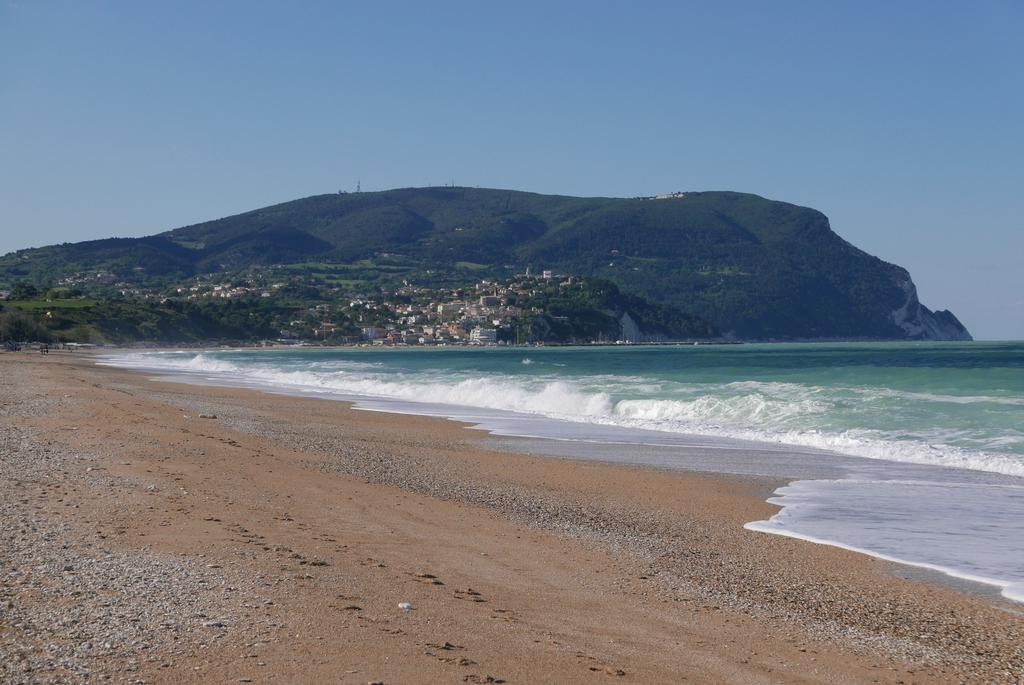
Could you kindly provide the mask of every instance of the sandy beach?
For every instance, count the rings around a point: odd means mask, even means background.
[[[537,456],[497,448],[486,435],[446,420],[351,410],[347,403],[151,380],[144,374],[95,366],[85,354],[0,353],[0,681],[7,683],[91,682],[140,683],[538,683],[1016,683],[1024,681],[1024,611],[998,596],[907,575],[903,568],[844,550],[743,530],[742,525],[775,512],[764,500],[780,483],[768,479],[674,472]]]

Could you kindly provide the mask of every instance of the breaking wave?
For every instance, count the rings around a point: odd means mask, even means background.
[[[1024,476],[1024,460],[1012,451],[1024,447],[1024,433],[1005,433],[995,436],[966,436],[932,426],[915,433],[905,427],[897,431],[864,426],[846,427],[836,416],[867,411],[874,401],[897,392],[884,388],[829,388],[792,383],[749,381],[714,384],[664,383],[652,378],[606,375],[567,377],[548,375],[471,374],[440,369],[408,371],[381,368],[382,364],[333,359],[319,362],[307,360],[293,366],[250,361],[236,363],[208,354],[183,353],[158,355],[142,353],[108,358],[107,364],[195,374],[228,384],[243,383],[296,391],[328,393],[349,399],[370,398],[502,410],[580,423],[591,423],[665,432],[733,438],[827,450],[860,457],[985,471],[1012,476]],[[1017,403],[1017,398],[928,396],[924,393],[903,393],[924,402],[948,401],[960,403],[1002,400]],[[660,392],[674,394],[673,398],[635,396]]]

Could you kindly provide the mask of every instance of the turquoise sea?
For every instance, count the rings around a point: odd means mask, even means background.
[[[192,381],[261,387],[269,390],[353,400],[366,409],[447,416],[469,422],[497,434],[532,437],[545,441],[550,454],[645,464],[661,467],[772,475],[792,481],[771,500],[784,507],[771,521],[750,522],[747,528],[841,546],[993,585],[1009,598],[1024,601],[1024,343],[975,343],[883,343],[582,347],[575,348],[297,349],[117,353],[106,357],[103,363],[150,370]]]

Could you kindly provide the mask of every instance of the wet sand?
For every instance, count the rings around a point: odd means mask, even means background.
[[[743,530],[741,524],[773,515],[763,497],[778,483],[762,478],[686,473],[527,455],[494,448],[485,435],[447,420],[356,411],[345,403],[149,380],[144,374],[93,366],[86,355],[0,353],[0,500],[3,516],[0,562],[0,682],[386,682],[544,682],[847,683],[1020,682],[1024,677],[1024,616],[1008,601],[894,573],[892,565],[856,553]]]

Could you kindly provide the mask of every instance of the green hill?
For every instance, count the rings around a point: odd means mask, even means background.
[[[920,304],[908,271],[859,250],[833,232],[825,215],[815,210],[735,192],[696,192],[666,199],[581,198],[489,189],[442,187],[314,196],[139,239],[112,239],[26,250],[0,257],[0,281],[30,280],[45,286],[76,272],[104,270],[130,282],[169,281],[200,273],[235,271],[257,265],[349,265],[409,277],[458,280],[460,274],[482,275],[544,269],[611,280],[623,290],[708,320],[719,330],[737,338],[770,339],[874,338],[883,339],[970,339],[966,330],[950,312],[932,312]]]

